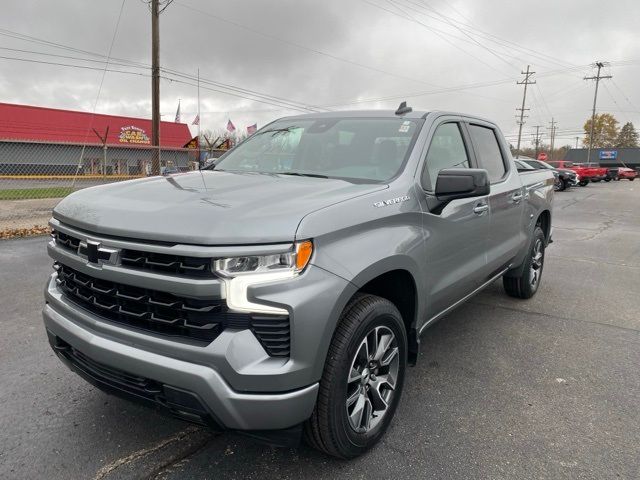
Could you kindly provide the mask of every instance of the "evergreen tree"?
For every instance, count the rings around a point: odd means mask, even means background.
[[[635,148],[639,147],[639,137],[638,133],[631,122],[627,122],[621,129],[616,140],[616,147],[621,148]]]

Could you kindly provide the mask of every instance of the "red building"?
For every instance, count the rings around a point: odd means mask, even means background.
[[[106,174],[137,175],[146,173],[152,157],[151,136],[151,120],[135,118],[12,104],[0,103],[0,174],[75,174]],[[163,165],[172,164],[180,170],[188,169],[189,151],[183,148],[191,139],[189,128],[184,123],[160,122],[160,158]]]

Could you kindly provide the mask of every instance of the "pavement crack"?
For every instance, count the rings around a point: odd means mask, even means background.
[[[202,428],[191,426],[151,446],[136,451],[109,463],[101,468],[94,477],[94,480],[101,480],[107,478],[116,470],[125,468],[130,466],[149,457],[160,450],[177,445],[181,445],[192,437],[202,432]],[[178,461],[200,449],[212,438],[208,435],[196,442],[188,448],[184,450],[177,455],[171,456],[166,463],[168,464]],[[163,464],[153,468],[154,473],[167,467],[167,466]]]

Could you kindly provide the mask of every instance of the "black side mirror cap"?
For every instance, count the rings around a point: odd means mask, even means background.
[[[490,191],[490,183],[487,170],[483,169],[454,168],[440,170],[436,182],[435,195],[438,200],[442,202],[448,202],[455,199],[469,198],[489,195]]]

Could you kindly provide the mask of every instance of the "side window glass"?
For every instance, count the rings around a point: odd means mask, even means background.
[[[440,170],[450,168],[470,168],[469,161],[460,129],[458,123],[446,123],[439,126],[436,130],[430,144],[425,161],[426,167],[423,171],[422,184],[425,189],[431,191],[435,190],[435,186],[438,173]]]
[[[470,125],[469,130],[478,158],[479,166],[487,170],[491,184],[497,182],[505,175],[506,171],[504,160],[495,133],[493,129],[476,125]]]

